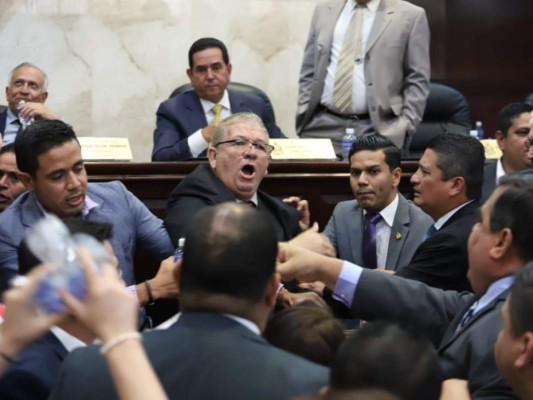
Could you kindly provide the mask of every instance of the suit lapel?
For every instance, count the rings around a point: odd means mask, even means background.
[[[508,293],[508,290],[506,290],[484,308],[475,314],[469,322],[458,332],[456,332],[459,325],[464,315],[468,310],[478,299],[476,298],[469,302],[454,319],[451,323],[443,338],[439,347],[439,352],[443,351],[458,339],[467,333],[477,321],[485,315],[494,311],[498,304],[504,301]]]
[[[366,54],[370,50],[387,27],[392,19],[394,12],[394,7],[398,0],[382,0],[377,11],[369,36],[366,48]]]
[[[329,65],[329,60],[333,38],[333,36],[337,21],[345,5],[345,1],[337,1],[335,2],[330,2],[328,8],[328,12],[324,16],[322,23],[321,32],[324,32],[323,35],[319,36],[319,40],[318,44],[320,53],[322,57],[326,57],[326,61]]]
[[[207,120],[202,106],[199,98],[195,91],[192,90],[185,93],[184,103],[184,107],[189,111],[185,114],[189,120],[189,124],[191,124],[194,126],[198,125],[198,121],[203,121],[200,127],[204,127],[209,124],[207,124]],[[177,110],[177,115],[184,113],[180,110]]]
[[[354,207],[350,211],[348,218],[348,237],[346,238],[347,242],[355,244],[351,249],[352,251],[352,256],[355,263],[361,265],[362,263],[362,250],[363,242],[364,220],[363,210],[356,201]],[[336,240],[340,240],[339,238]]]
[[[399,195],[399,199],[398,206],[391,229],[391,235],[389,241],[386,264],[386,269],[391,270],[395,270],[398,265],[398,261],[404,244],[409,232],[410,220],[408,203],[402,195]]]
[[[472,201],[472,202],[466,205],[461,208],[450,217],[443,225],[440,229],[441,230],[450,224],[463,217],[469,214],[470,214],[480,207],[480,204],[476,201]]]
[[[37,202],[34,192],[30,190],[27,194],[28,197],[22,206],[21,219],[23,225],[28,228],[34,226],[37,221],[44,217],[43,213]]]

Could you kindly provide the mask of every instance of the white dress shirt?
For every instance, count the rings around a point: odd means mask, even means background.
[[[366,5],[363,11],[362,46],[362,61],[354,64],[354,70],[353,93],[352,97],[353,101],[350,113],[357,114],[364,114],[368,112],[368,107],[366,97],[366,88],[364,71],[365,57],[369,35],[381,0],[370,0]],[[348,0],[345,5],[337,21],[334,31],[330,57],[330,61],[328,66],[321,100],[321,104],[330,109],[335,110],[332,99],[335,80],[335,76],[345,34],[353,14],[355,13],[356,0]]]
[[[399,202],[398,193],[392,202],[379,213],[382,218],[376,225],[376,245],[377,265],[377,269],[385,269],[391,232],[392,227]]]
[[[210,101],[204,99],[200,99],[201,104],[208,124],[211,123],[215,116],[214,112],[212,111],[212,107],[216,104],[222,104],[221,117],[222,119],[227,117],[231,115],[231,109],[229,100],[229,96],[226,89],[222,98],[219,103],[213,103]],[[192,157],[196,157],[205,150],[206,150],[209,144],[205,140],[201,133],[201,129],[199,129],[187,138]]]

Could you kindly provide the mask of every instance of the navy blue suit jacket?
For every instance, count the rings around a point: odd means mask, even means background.
[[[41,339],[24,349],[17,359],[17,361],[8,368],[0,380],[0,399],[5,400],[43,400],[47,399],[53,386],[58,378],[61,365],[68,353],[65,348],[53,333],[49,332]]]
[[[6,123],[7,115],[7,108],[1,112],[0,113],[0,131],[2,138],[4,133]]]
[[[181,315],[177,322],[166,330],[156,330],[143,335],[143,345],[152,365],[170,400],[206,399],[215,400],[250,400],[291,399],[298,395],[316,392],[328,382],[328,369],[272,346],[266,340],[230,318],[218,314],[186,312]],[[51,395],[50,400],[86,400],[101,399],[112,400],[118,398],[104,358],[99,354],[97,345],[75,350],[67,357],[58,382]]]
[[[171,161],[188,159],[193,157],[188,144],[187,138],[196,131],[208,125],[205,115],[198,96],[195,91],[191,90],[181,93],[161,103],[156,114],[156,128],[154,132],[154,145],[152,155],[152,161]],[[227,89],[232,113],[251,112],[259,116],[262,120],[271,138],[285,138],[283,134],[275,123],[273,114],[267,110],[262,99],[256,96]]]

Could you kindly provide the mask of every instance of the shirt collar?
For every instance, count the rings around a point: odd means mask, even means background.
[[[19,119],[17,115],[15,114],[8,108],[7,110],[6,121],[6,126],[10,124],[11,123],[16,120],[18,121]]]
[[[54,326],[50,328],[51,331],[66,349],[69,353],[77,348],[86,347],[86,344],[57,326]]]
[[[260,336],[260,330],[258,326],[253,322],[244,318],[240,317],[231,314],[227,314],[223,313],[224,316],[235,321],[251,331],[252,332]],[[182,313],[178,313],[155,328],[157,330],[161,330],[166,329],[178,321]]]
[[[392,202],[379,212],[383,220],[388,226],[392,227],[394,220],[395,215],[398,207],[399,201],[399,197],[397,193],[396,195]],[[366,210],[363,210],[364,215],[366,216],[367,212]]]
[[[476,313],[485,307],[505,291],[511,287],[515,280],[515,276],[511,275],[502,278],[492,283],[484,294],[480,297],[474,310],[474,314]]]
[[[258,207],[258,199],[257,192],[256,192],[249,201],[243,201],[239,199],[236,199],[236,202],[239,203],[247,203],[251,201],[255,206],[257,209]]]
[[[377,12],[377,10],[379,6],[381,0],[370,0],[366,5],[367,8],[373,13]],[[352,0],[347,2],[347,5],[351,3],[350,8],[353,9],[357,4],[356,0]]]
[[[506,175],[506,173],[503,167],[502,159],[500,157],[497,161],[496,168],[496,185],[498,185],[498,182],[501,177],[505,175]]]
[[[215,104],[221,104],[223,108],[224,109],[231,110],[229,99],[229,96],[227,90],[225,90],[222,98],[219,103],[214,103],[208,100],[207,100],[200,98],[200,100],[204,113],[205,114],[209,114],[207,113],[211,112],[212,108]]]
[[[466,202],[451,210],[435,221],[434,225],[437,230],[440,230],[445,223],[459,210],[465,206],[473,201],[474,200],[469,200],[471,201]]]

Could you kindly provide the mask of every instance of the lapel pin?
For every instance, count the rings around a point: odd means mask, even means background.
[[[400,240],[402,237],[401,233],[400,232],[396,232],[395,238],[396,240]]]

